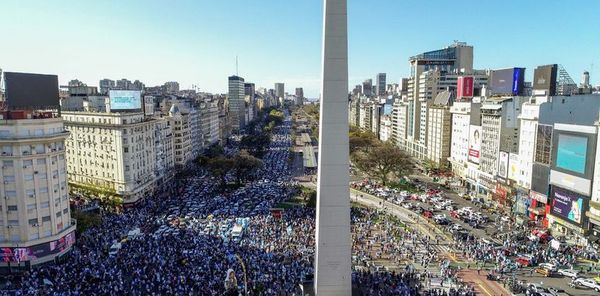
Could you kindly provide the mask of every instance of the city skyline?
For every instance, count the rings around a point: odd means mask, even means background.
[[[246,6],[241,1],[232,3],[184,1],[170,4],[167,10],[161,2],[133,2],[83,3],[66,1],[59,5],[35,1],[27,3],[5,3],[1,12],[0,25],[9,33],[0,52],[0,66],[6,71],[58,74],[61,85],[72,79],[78,79],[90,85],[97,85],[101,78],[140,80],[148,86],[161,85],[166,81],[179,81],[183,90],[195,85],[201,90],[216,93],[227,93],[227,76],[236,74],[235,59],[239,56],[239,75],[261,87],[271,88],[275,82],[284,82],[288,88],[303,87],[308,98],[319,97],[319,67],[322,9],[320,0],[299,1],[294,4],[265,1],[259,6]],[[459,40],[474,46],[474,65],[476,69],[517,67],[527,67],[526,78],[530,82],[535,66],[554,63],[562,64],[578,84],[583,70],[590,71],[592,84],[597,85],[600,61],[593,51],[600,43],[600,37],[592,32],[600,23],[593,15],[600,4],[592,1],[578,2],[589,9],[572,10],[572,4],[555,1],[550,5],[512,1],[500,3],[463,2],[461,6],[441,1],[434,3],[439,9],[428,9],[426,18],[420,12],[428,5],[413,1],[399,3],[387,1],[374,4],[349,1],[349,83],[350,87],[381,72],[387,73],[387,83],[397,83],[401,77],[409,77],[408,57],[433,48],[440,48]],[[557,26],[551,16],[558,16],[568,21]],[[418,29],[412,29],[419,20]]]

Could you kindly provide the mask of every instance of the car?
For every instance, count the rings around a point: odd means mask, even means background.
[[[537,266],[544,268],[554,271],[558,270],[557,269],[557,266],[555,264],[549,263],[541,263]]]
[[[573,283],[578,286],[582,286],[587,287],[593,289],[597,292],[600,292],[600,283],[594,280],[595,279],[583,278],[576,278]]]
[[[540,274],[546,277],[551,277],[553,273],[552,270],[547,269],[542,267],[539,267],[535,269],[535,272]]]
[[[576,270],[570,269],[558,269],[557,273],[563,276],[572,278],[574,279],[579,277],[580,272]]]
[[[523,257],[519,257],[515,259],[515,261],[516,263],[526,267],[531,265],[532,264],[530,259],[528,258]],[[545,269],[544,267],[540,267],[538,268]],[[537,270],[536,268],[536,272],[538,272]]]

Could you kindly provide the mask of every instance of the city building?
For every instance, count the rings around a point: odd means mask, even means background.
[[[296,105],[298,105],[300,106],[304,104],[304,95],[303,88],[299,87],[301,88],[296,88],[295,91],[296,101]]]
[[[100,93],[106,95],[107,95],[109,90],[114,89],[115,89],[116,85],[114,80],[106,79],[107,78],[100,80],[99,83]]]
[[[366,79],[368,80],[364,80],[362,86],[362,91],[365,96],[369,97],[374,95],[373,87],[372,83],[372,79]]]
[[[378,73],[376,81],[377,94],[378,96],[382,96],[386,95],[386,73]]]
[[[228,79],[229,83],[228,102],[229,112],[228,114],[230,118],[231,127],[234,132],[238,132],[244,128],[246,124],[245,119],[245,95],[244,78],[237,76],[230,76]]]
[[[203,142],[203,147],[208,147],[219,142],[219,117],[218,102],[213,98],[203,100],[200,104],[200,110],[201,130]]]
[[[426,158],[434,163],[437,167],[447,167],[450,154],[451,138],[452,126],[451,122],[452,116],[450,112],[450,108],[453,98],[453,94],[449,91],[443,91],[436,96],[432,103],[427,109],[428,113],[427,136],[428,149]]]
[[[286,99],[285,98],[285,90],[284,83],[275,83],[275,96],[280,100]]]
[[[473,149],[477,147],[470,146],[470,139],[472,138],[471,126],[474,125],[473,132],[480,128],[480,103],[468,102],[455,102],[450,108],[452,126],[450,152],[449,162],[453,173],[462,181],[466,181],[468,175],[469,167],[473,170],[478,170],[479,156],[479,149]],[[477,190],[477,178],[472,178],[471,186],[468,186],[470,190]],[[474,145],[476,141],[471,141]]]
[[[130,90],[132,86],[132,82],[129,80],[122,78],[124,79],[117,80],[116,83],[116,89],[123,90]]]
[[[188,109],[181,106],[179,102],[174,102],[171,106],[167,119],[173,131],[174,151],[175,164],[177,168],[185,168],[191,160],[194,159],[193,150],[193,145],[197,141],[192,139],[192,129],[195,123],[193,121],[193,116]]]
[[[165,82],[163,86],[165,92],[173,94],[174,93],[178,93],[180,89],[180,86],[178,82],[172,81],[170,82]]]
[[[0,264],[0,268],[5,268],[10,264],[14,267],[25,267],[51,261],[70,251],[75,239],[76,222],[70,216],[66,166],[65,161],[65,140],[70,134],[64,129],[62,119],[55,113],[36,114],[28,111],[1,111],[0,116],[0,145],[2,152],[0,156],[1,176],[0,191],[4,197],[0,203],[0,222],[2,226],[0,232],[0,246],[6,255],[8,249],[15,257],[5,257]],[[37,253],[30,259],[27,253],[17,254],[16,248],[34,250],[32,249],[50,250],[45,252]],[[47,245],[58,242],[64,242],[59,249],[50,249]]]
[[[392,135],[392,120],[391,115],[385,115],[381,117],[380,123],[379,134],[378,136],[380,140],[386,142],[391,139]]]

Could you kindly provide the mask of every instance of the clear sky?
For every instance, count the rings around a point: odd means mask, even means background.
[[[272,88],[275,82],[284,82],[288,93],[296,87],[304,87],[306,96],[317,97],[319,92],[322,22],[322,0],[231,0],[149,1],[120,0],[34,1],[0,0],[0,27],[3,33],[0,42],[0,67],[7,71],[15,71],[58,74],[61,84],[76,78],[95,86],[101,78],[140,80],[150,86],[174,80],[180,82],[182,88],[189,88],[193,84],[208,92],[226,92],[228,75],[235,74],[235,57],[239,55],[239,75],[260,86]],[[578,84],[583,70],[590,70],[592,83],[600,84],[600,1],[528,0],[451,1],[441,0],[349,0],[349,71],[350,87],[381,72],[388,72],[388,83],[397,81],[409,74],[408,57],[426,51],[441,48],[458,39],[474,46],[475,68],[526,67],[529,81],[536,65],[555,63],[562,64]]]

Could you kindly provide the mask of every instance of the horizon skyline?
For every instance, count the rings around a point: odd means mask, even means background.
[[[229,3],[181,1],[170,4],[167,10],[161,2],[132,1],[125,3],[111,1],[99,3],[89,2],[61,1],[62,6],[44,2],[7,3],[0,15],[0,23],[9,34],[5,39],[6,43],[0,50],[0,67],[5,71],[57,74],[61,86],[74,78],[95,87],[102,78],[139,80],[148,86],[160,85],[168,81],[177,81],[184,90],[196,85],[200,91],[227,94],[227,77],[235,73],[236,56],[239,57],[239,75],[258,87],[273,88],[276,82],[284,82],[288,93],[301,86],[307,98],[319,98],[321,40],[322,36],[322,6],[320,0],[298,1],[292,6],[272,0],[264,0],[263,5],[247,6],[244,1],[235,0]],[[423,21],[423,14],[415,13],[429,6],[418,1],[367,3],[351,0],[348,5],[349,47],[349,90],[366,79],[375,79],[378,72],[386,73],[387,83],[396,83],[409,76],[408,58],[419,53],[446,47],[458,40],[474,47],[474,69],[527,68],[525,80],[530,81],[536,66],[555,63],[563,65],[578,85],[584,70],[589,71],[592,85],[600,85],[600,59],[594,51],[600,44],[600,36],[593,34],[593,28],[600,26],[600,20],[593,17],[594,7],[600,8],[600,3],[585,0],[583,4],[590,8],[582,11],[571,10],[569,4],[556,1],[542,7],[532,3],[523,3],[513,0],[503,4],[465,1],[459,6],[441,1],[430,4],[440,8],[427,10],[427,16],[440,22]],[[553,21],[548,16],[562,16],[566,22],[550,27]],[[475,25],[469,21],[478,15]],[[296,18],[299,10],[303,13],[301,18]],[[416,21],[419,29],[411,29]],[[577,42],[565,42],[560,40],[577,40]],[[516,28],[521,34],[514,34]]]

